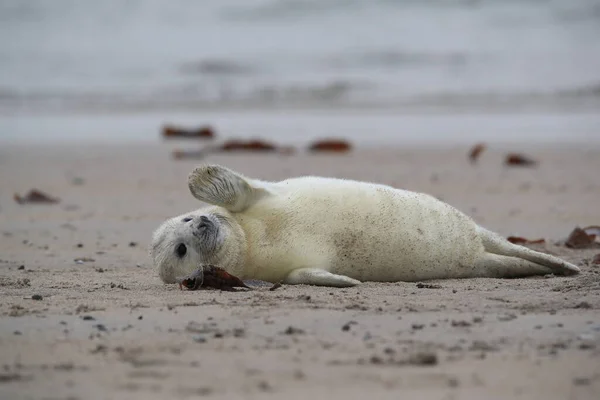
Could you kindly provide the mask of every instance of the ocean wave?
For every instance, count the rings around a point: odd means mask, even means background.
[[[185,63],[180,67],[180,71],[186,74],[196,74],[217,76],[246,75],[256,74],[258,72],[258,68],[254,66],[241,63],[233,60],[217,59],[211,59],[198,62],[191,62]]]
[[[54,91],[19,92],[14,90],[0,90],[0,114],[58,113],[79,112],[126,112],[140,110],[223,109],[315,108],[372,108],[410,110],[436,109],[469,111],[503,109],[521,110],[526,109],[597,109],[600,104],[600,83],[545,92],[494,92],[490,91],[468,92],[444,91],[422,94],[400,94],[396,92],[386,92],[385,88],[372,82],[355,82],[338,80],[319,84],[258,85],[245,90],[236,91],[230,88],[225,93],[218,90],[207,91],[205,87],[196,85],[184,85],[164,87],[145,92],[89,92],[81,93]]]
[[[247,5],[247,4],[232,6],[225,8],[221,15],[226,19],[240,20],[264,20],[288,18],[310,17],[314,15],[321,15],[328,12],[335,12],[341,9],[347,9],[352,7],[369,5],[363,1],[357,0],[288,0],[284,1],[278,0],[273,0],[254,5]]]
[[[415,52],[391,50],[373,50],[359,53],[330,56],[325,59],[325,64],[331,66],[339,68],[366,67],[388,67],[423,66],[461,66],[467,63],[469,56],[465,53],[456,52],[444,53],[435,53]]]

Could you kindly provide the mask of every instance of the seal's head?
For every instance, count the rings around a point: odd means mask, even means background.
[[[154,233],[150,250],[150,254],[162,280],[166,283],[176,283],[178,277],[188,275],[202,265],[207,264],[213,264],[218,265],[228,270],[235,270],[242,260],[245,249],[245,243],[243,231],[237,222],[233,219],[228,211],[220,207],[209,207],[172,218],[163,223]]]

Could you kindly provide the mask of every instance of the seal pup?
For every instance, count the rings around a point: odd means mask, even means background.
[[[154,232],[150,252],[161,279],[166,283],[176,283],[178,277],[189,274],[204,264],[213,264],[242,279],[258,279],[263,281],[342,287],[357,285],[362,281],[417,281],[447,278],[493,277],[519,277],[549,273],[568,275],[579,273],[578,267],[556,257],[513,244],[497,234],[478,226],[473,220],[453,207],[429,195],[393,188],[385,185],[324,177],[302,177],[273,182],[250,179],[220,165],[202,165],[193,170],[187,181],[192,195],[209,206],[167,220]]]

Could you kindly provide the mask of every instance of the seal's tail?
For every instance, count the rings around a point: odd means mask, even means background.
[[[551,255],[535,251],[525,247],[511,243],[499,235],[484,228],[478,226],[478,231],[486,252],[499,255],[515,257],[523,259],[548,268],[555,274],[560,275],[572,275],[577,274],[581,271],[578,267],[559,258]]]

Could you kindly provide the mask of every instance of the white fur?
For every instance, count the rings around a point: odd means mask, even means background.
[[[478,226],[474,221],[453,207],[428,195],[397,189],[382,185],[346,180],[315,177],[294,178],[275,183],[250,180],[222,166],[200,166],[190,175],[189,186],[193,195],[202,201],[216,205],[171,219],[158,228],[154,235],[151,253],[163,281],[169,283],[206,263],[216,264],[243,279],[259,279],[272,282],[301,283],[331,286],[351,286],[362,281],[415,281],[441,278],[508,277],[548,273],[572,274],[580,271],[577,267],[555,257],[511,244],[499,236]],[[204,239],[195,230],[202,215],[218,222],[218,228]],[[176,257],[174,249],[178,243],[187,243],[188,251],[183,258]],[[193,219],[185,223],[181,221],[187,216]]]

